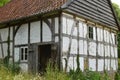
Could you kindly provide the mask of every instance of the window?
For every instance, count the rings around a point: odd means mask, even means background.
[[[27,61],[28,59],[28,48],[21,48],[21,59],[20,57],[21,61]]]
[[[93,27],[90,27],[89,25],[89,39],[93,39]]]

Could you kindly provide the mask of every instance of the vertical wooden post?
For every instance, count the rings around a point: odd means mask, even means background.
[[[13,26],[13,39],[12,37],[13,43],[12,47],[13,53],[12,51],[13,63],[13,70],[15,65],[14,62],[15,62],[14,57],[14,52],[15,40],[15,26]]]
[[[61,57],[62,53],[62,36],[63,38],[62,33],[62,28],[63,30],[62,21],[62,13],[60,11],[59,18],[59,49],[58,60],[58,64],[59,66],[58,67],[61,71],[62,67],[61,63],[61,59],[62,55]]]
[[[0,38],[1,46],[2,58],[4,58],[4,53],[2,40],[1,34],[0,33]]]
[[[98,31],[97,33],[97,27],[95,27],[96,35],[96,71],[98,71],[98,33],[97,35]]]

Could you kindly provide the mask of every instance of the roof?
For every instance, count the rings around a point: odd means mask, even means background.
[[[82,17],[93,21],[104,25],[104,24],[108,26],[112,26],[114,28],[118,26],[119,26],[117,20],[117,19],[114,13],[110,0],[11,0],[9,3],[4,6],[0,8],[0,23],[9,22],[13,20],[18,20],[22,18],[33,16],[37,14],[47,13],[48,12],[61,9],[77,15]]]
[[[43,13],[54,10],[59,9],[61,5],[62,5],[68,0],[11,0],[9,3],[4,6],[0,8],[0,23],[3,22],[16,19],[29,16],[37,14]]]

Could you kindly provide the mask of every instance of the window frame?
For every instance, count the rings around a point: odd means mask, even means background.
[[[92,40],[94,39],[94,31],[92,30],[94,30],[92,26],[89,25],[88,28],[88,38]]]
[[[20,61],[23,62],[27,62],[28,60],[28,47],[20,47]],[[23,50],[23,51],[22,52],[22,50]],[[26,52],[26,50],[27,50],[27,51]]]

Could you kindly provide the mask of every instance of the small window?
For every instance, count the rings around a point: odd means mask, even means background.
[[[28,57],[28,48],[21,48],[21,61],[27,61]]]
[[[93,39],[93,27],[90,27],[89,25],[89,39]]]

